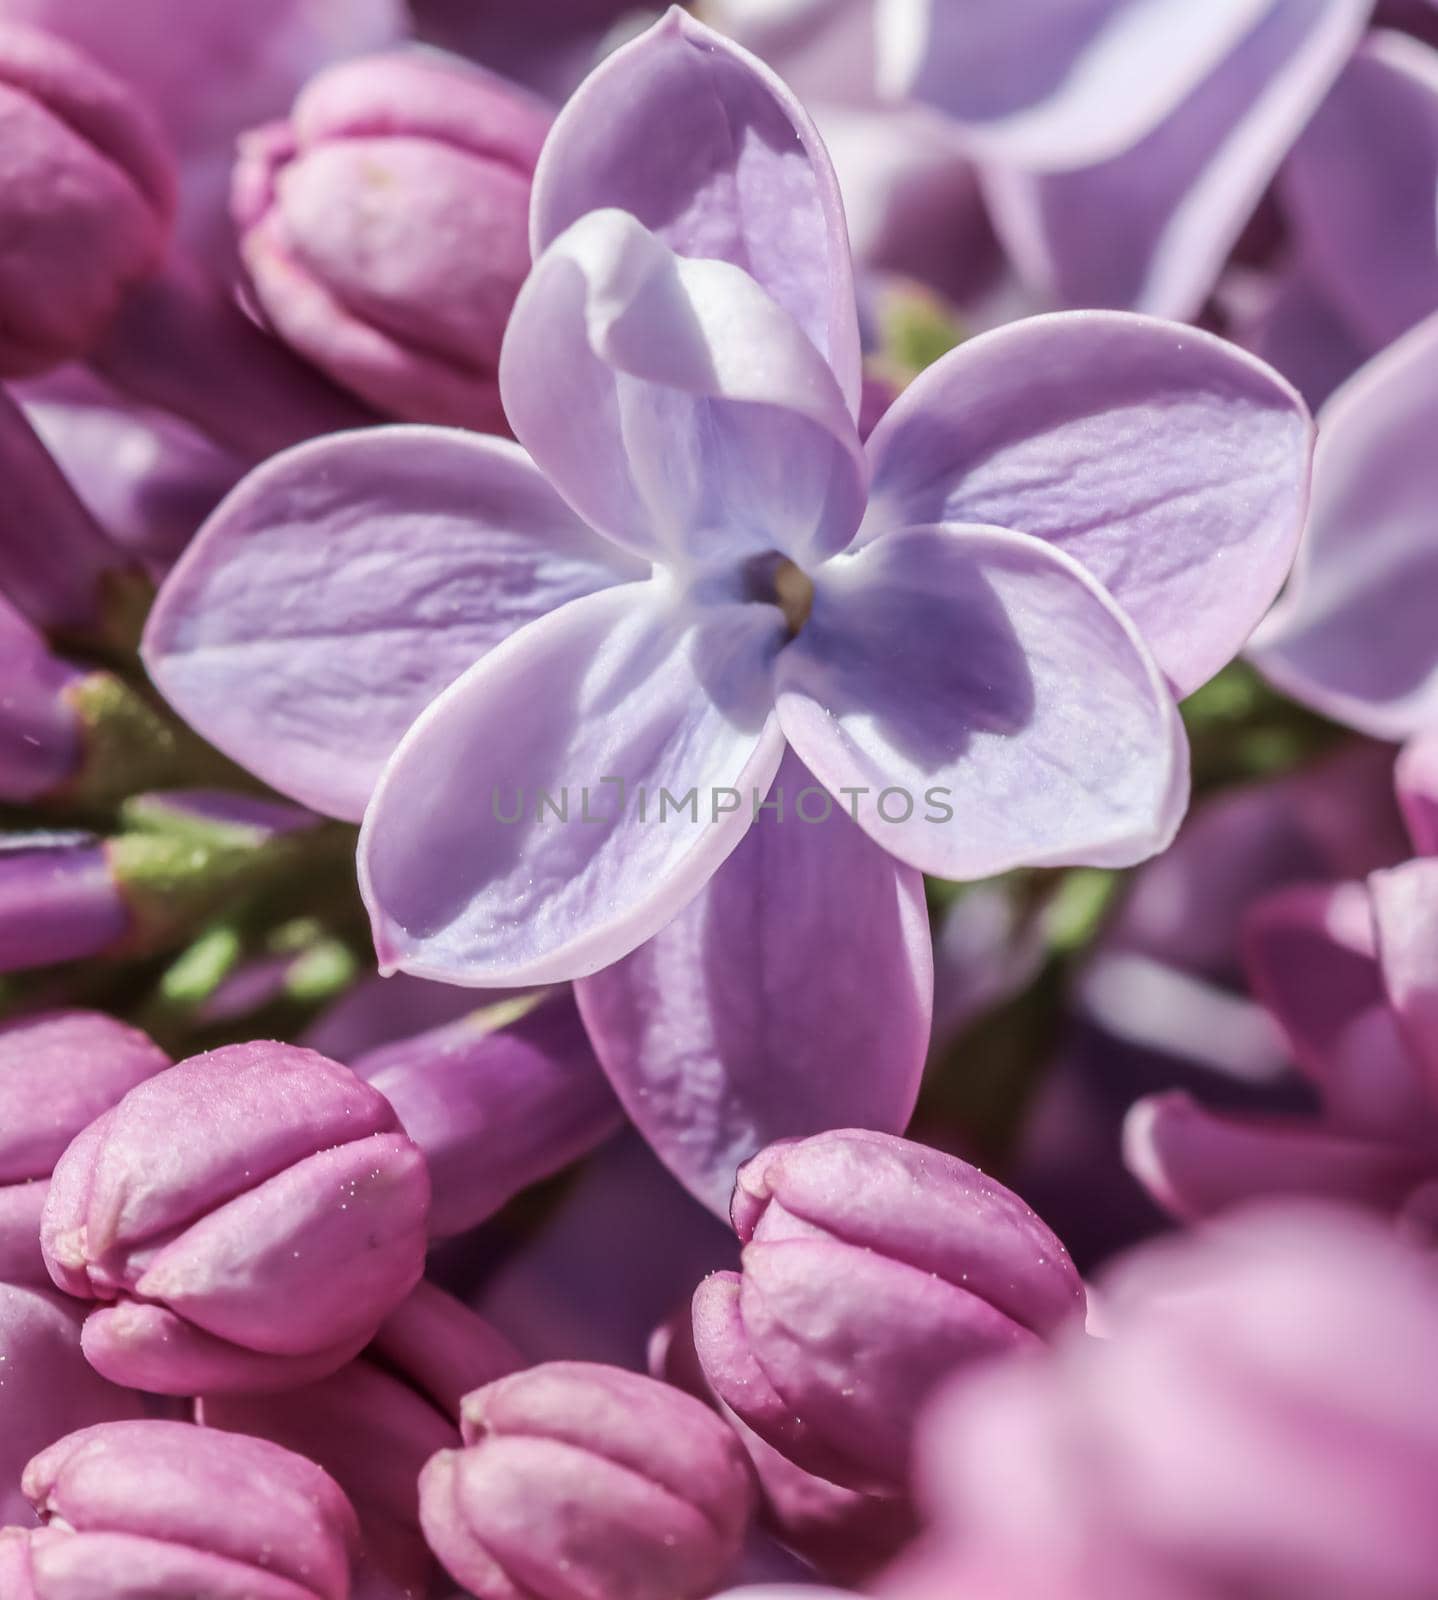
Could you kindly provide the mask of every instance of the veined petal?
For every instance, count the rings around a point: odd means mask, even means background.
[[[593,211],[565,231],[540,258],[515,304],[501,357],[500,376],[505,408],[517,435],[579,515],[615,541],[653,560],[694,564],[773,550],[810,563],[847,545],[859,523],[866,489],[864,460],[854,423],[832,372],[795,320],[741,268],[724,261],[681,258],[633,217],[619,210]]]
[[[589,211],[610,206],[631,213],[681,255],[724,260],[744,269],[790,313],[829,362],[855,416],[860,384],[860,349],[848,236],[834,168],[807,112],[778,76],[748,51],[676,8],[637,39],[613,53],[582,83],[554,124],[536,171],[531,211],[531,243],[536,259],[564,230]]]
[[[1438,631],[1432,625],[1438,601],[1438,457],[1438,320],[1437,313],[1361,369],[1326,405],[1314,465],[1312,509],[1292,584],[1254,637],[1251,654],[1260,670],[1280,689],[1336,720],[1382,738],[1400,738],[1438,722]]]
[[[581,524],[516,444],[434,427],[392,427],[326,437],[283,453],[250,474],[210,517],[162,589],[147,625],[143,655],[155,684],[188,722],[225,753],[282,792],[324,813],[358,821],[384,762],[421,709],[500,640],[568,600],[643,575],[643,565]]]
[[[579,599],[515,634],[438,698],[409,731],[380,779],[361,832],[358,869],[382,967],[479,987],[559,981],[592,972],[633,950],[682,908],[741,839],[752,818],[751,789],[767,790],[784,748],[772,708],[771,663],[784,638],[782,618],[772,606],[734,605],[693,612],[677,604],[669,581],[658,578]]]
[[[1011,0],[1000,7],[977,0],[878,0],[881,86],[892,96],[905,95],[926,101],[953,118],[977,157],[1046,171],[1080,167],[1110,158],[1132,145],[1180,102],[1254,24],[1272,0],[1108,0]]]
[[[994,221],[1024,279],[1052,302],[1078,306],[1109,306],[1186,319],[1196,315],[1269,182],[1361,35],[1372,0],[1274,0],[1248,35],[1140,143],[1112,158],[1076,171],[1032,173],[1015,168],[994,169],[987,188]]]
[[[885,414],[868,442],[874,486],[864,534],[937,521],[1004,526],[1052,542],[1084,565],[1133,618],[1178,695],[1189,693],[1233,657],[1268,607],[1291,567],[1307,501],[1313,423],[1296,391],[1264,364],[1207,333],[1131,314],[1095,312],[1061,314],[1025,320],[972,340],[928,368]]]
[[[928,1043],[932,992],[932,951],[921,877],[888,856],[859,829],[791,751],[784,758],[762,812],[733,854],[668,926],[627,958],[575,985],[590,1039],[628,1114],[653,1149],[698,1199],[726,1218],[738,1165],[775,1140],[847,1125],[901,1134],[912,1113]]]
[[[1312,275],[1374,350],[1390,342],[1438,308],[1438,51],[1404,34],[1378,30],[1364,41],[1288,157],[1279,190],[1297,233],[1300,253]]]
[[[780,721],[797,752],[871,837],[911,866],[952,879],[983,878],[1020,865],[1127,865],[1158,852],[1172,839],[1187,803],[1187,748],[1171,695],[1134,625],[1083,567],[1045,542],[992,526],[908,527],[827,564],[818,574],[813,609],[805,628],[779,659],[776,680]]]

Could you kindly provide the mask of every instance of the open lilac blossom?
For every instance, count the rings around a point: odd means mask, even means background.
[[[557,980],[605,967],[674,919],[743,838],[790,742],[821,790],[811,812],[837,805],[905,865],[965,879],[1022,863],[1133,862],[1163,846],[1181,814],[1187,777],[1173,701],[1232,655],[1283,580],[1304,500],[1310,427],[1300,402],[1273,374],[1214,340],[1152,321],[1111,316],[1043,319],[970,343],[929,370],[860,449],[850,410],[858,392],[853,303],[832,175],[802,112],[759,67],[676,12],[593,74],[557,122],[536,173],[532,230],[543,255],[518,299],[500,366],[506,413],[531,456],[461,435],[388,431],[327,441],[269,463],[218,510],[167,585],[148,628],[146,659],[162,692],[220,747],[315,806],[365,818],[360,869],[383,965],[476,985]],[[727,130],[696,123],[697,152],[670,128],[642,183],[630,155],[676,105],[698,115],[713,99],[764,133],[741,161]],[[762,172],[803,199],[777,209],[746,199]],[[584,812],[599,826],[541,818],[540,794]],[[549,714],[542,725],[515,713],[540,681]]]
[[[315,1053],[280,1043],[230,1046],[189,1059],[130,1091],[73,1141],[55,1168],[41,1228],[46,1265],[57,1286],[98,1305],[85,1322],[84,1352],[101,1373],[136,1387],[173,1394],[278,1389],[325,1376],[356,1354],[417,1281],[422,1269],[429,1187],[422,1157],[383,1098],[343,1067]]]
[[[1250,985],[1280,1025],[1295,1064],[1318,1095],[1318,1116],[1213,1112],[1182,1092],[1142,1099],[1131,1111],[1124,1135],[1128,1165],[1161,1204],[1180,1217],[1201,1217],[1252,1195],[1294,1193],[1329,1195],[1392,1212],[1422,1208],[1421,1189],[1438,1179],[1438,875],[1438,857],[1422,855],[1354,882],[1297,884],[1258,902],[1248,917],[1245,942]],[[1422,820],[1438,809],[1438,784],[1428,759],[1418,759],[1400,773],[1406,812],[1417,819],[1425,845],[1433,845]]]
[[[72,1301],[52,1291],[8,1283],[9,1272],[0,1272],[0,1431],[0,1525],[32,1526],[34,1514],[21,1492],[21,1474],[30,1457],[74,1429],[105,1421],[132,1420],[144,1415],[142,1396],[106,1382],[84,1360],[80,1339],[83,1310]]]
[[[1396,740],[1438,724],[1438,645],[1430,625],[1438,583],[1438,547],[1433,538],[1432,506],[1438,487],[1438,465],[1429,446],[1438,412],[1438,318],[1437,312],[1363,368],[1325,405],[1314,467],[1313,506],[1293,581],[1252,642],[1252,660],[1278,688],[1336,720],[1380,737]]]
[[[1050,1356],[965,1377],[935,1405],[923,1429],[920,1476],[945,1554],[929,1565],[948,1574],[948,1587],[911,1588],[897,1575],[884,1592],[898,1600],[965,1594],[995,1600],[1162,1596],[1185,1600],[1286,1600],[1305,1593],[1341,1600],[1415,1600],[1430,1588],[1438,1547],[1428,1494],[1438,1462],[1438,1410],[1427,1374],[1438,1325],[1438,1297],[1429,1260],[1364,1218],[1334,1206],[1253,1211],[1138,1251],[1102,1279],[1108,1337],[1069,1336]]]
[[[712,1391],[762,1438],[809,1472],[848,1487],[891,1494],[905,1487],[913,1422],[935,1386],[964,1363],[1035,1348],[1084,1310],[1084,1290],[1061,1242],[1017,1196],[958,1158],[890,1136],[850,1129],[776,1145],[741,1167],[732,1206],[735,1229],[744,1246],[741,1273],[715,1273],[698,1288],[693,1305],[695,1350]]]
[[[0,282],[0,371],[7,379],[36,372],[86,351],[116,311],[129,288],[160,266],[167,244],[174,203],[174,174],[160,135],[142,104],[117,80],[54,36],[8,22],[0,15],[0,137],[6,150],[7,176],[0,215],[9,245]]]
[[[1029,0],[976,15],[962,0],[897,0],[880,10],[882,79],[890,94],[915,96],[945,112],[982,166],[985,190],[995,225],[1021,277],[1050,304],[1130,308],[1183,318],[1196,314],[1274,174],[1359,41],[1372,0],[1221,0],[1195,7],[1178,0],[1102,0],[1078,6],[1063,0]]]
[[[234,180],[234,213],[249,281],[265,317],[284,339],[337,381],[383,412],[401,418],[504,431],[497,379],[499,349],[508,313],[530,263],[527,229],[530,178],[552,114],[524,90],[469,64],[435,55],[398,53],[337,65],[308,82],[287,122],[271,124],[245,136]]]
[[[67,698],[67,692],[85,676],[79,668],[66,663],[49,650],[40,634],[0,595],[0,779],[0,799],[11,802],[30,800],[60,787],[77,769],[80,762],[80,733],[78,713]]]
[[[354,1511],[329,1474],[303,1458],[269,1442],[178,1422],[148,1420],[102,1423],[72,1433],[35,1456],[24,1473],[24,1491],[46,1526],[32,1532],[0,1532],[0,1590],[15,1600],[64,1600],[90,1592],[130,1600],[148,1596],[203,1594],[210,1600],[349,1600],[358,1529]]]
[[[447,1570],[479,1600],[568,1592],[624,1595],[629,1600],[698,1600],[722,1582],[738,1557],[752,1505],[752,1485],[744,1452],[724,1423],[691,1397],[649,1378],[598,1364],[557,1361],[499,1380],[465,1397],[462,1412],[463,1449],[441,1452],[426,1467],[420,1482],[421,1518],[427,1538]]]
[[[168,1067],[170,1059],[144,1033],[100,1012],[70,1011],[34,1015],[0,1024],[0,1281],[49,1283],[40,1247],[41,1217],[54,1165],[74,1137],[136,1085]]]
[[[428,1228],[436,1239],[468,1231],[497,1211],[517,1193],[573,1162],[616,1132],[623,1117],[599,1067],[569,992],[541,999],[520,1001],[518,1017],[478,1013],[354,1058],[353,1070],[389,1100],[406,1131],[424,1153],[433,1189]]]
[[[419,1527],[418,1479],[423,1466],[438,1451],[459,1446],[459,1395],[517,1369],[522,1361],[479,1317],[423,1281],[384,1325],[370,1350],[325,1380],[283,1393],[203,1397],[196,1404],[196,1420],[204,1425],[262,1437],[319,1464],[338,1482],[361,1518],[365,1561],[409,1597],[430,1594],[435,1566]],[[463,1372],[463,1390],[452,1393],[447,1369]],[[431,1383],[437,1369],[446,1373],[438,1385]]]

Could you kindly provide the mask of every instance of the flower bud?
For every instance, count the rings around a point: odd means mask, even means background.
[[[46,832],[0,836],[0,972],[25,970],[92,956],[118,945],[131,930],[131,919],[101,839],[81,831]]]
[[[54,1165],[74,1137],[133,1087],[169,1066],[168,1057],[142,1033],[100,1012],[68,1011],[31,1016],[0,1026],[0,1280],[49,1285],[40,1247],[40,1221]]]
[[[521,1015],[502,1026],[507,1007],[494,1007],[360,1057],[354,1069],[388,1099],[427,1159],[433,1190],[430,1224],[433,1237],[446,1237],[476,1226],[525,1188],[579,1158],[618,1129],[623,1116],[593,1053],[572,996],[566,990],[535,1004],[532,996],[516,1003]]]
[[[337,382],[391,416],[492,430],[504,428],[495,372],[509,311],[530,264],[527,227],[530,181],[550,116],[527,92],[479,69],[431,55],[391,54],[335,66],[314,79],[299,97],[289,122],[265,127],[244,138],[232,196],[243,256],[259,306],[279,335]]]
[[[731,1214],[743,1248],[740,1273],[715,1273],[695,1291],[695,1348],[711,1388],[754,1432],[807,1471],[852,1488],[883,1494],[905,1485],[912,1425],[922,1403],[939,1380],[965,1362],[1032,1346],[1084,1311],[1084,1290],[1061,1242],[1017,1196],[958,1158],[895,1137],[860,1130],[842,1130],[773,1145],[740,1168]]]
[[[98,1422],[138,1418],[144,1413],[141,1396],[106,1382],[86,1363],[81,1348],[82,1307],[48,1289],[34,1289],[0,1281],[0,1374],[0,1470],[0,1524],[32,1522],[32,1513],[20,1490],[21,1473],[30,1457],[71,1430]]]
[[[0,188],[0,231],[7,243],[0,279],[0,376],[11,378],[36,373],[84,354],[112,319],[127,291],[159,267],[165,253],[174,204],[174,180],[169,157],[146,109],[118,80],[54,36],[12,23],[0,24],[0,149],[5,150],[5,182]]]
[[[46,1526],[31,1533],[8,1532],[0,1545],[0,1591],[10,1600],[66,1600],[83,1595],[205,1596],[211,1600],[348,1600],[352,1561],[359,1540],[355,1514],[342,1492],[322,1468],[269,1442],[174,1421],[142,1420],[98,1424],[69,1435],[34,1457],[24,1474],[23,1490]]]
[[[461,1374],[465,1391],[517,1369],[521,1359],[488,1323],[424,1280],[386,1322],[366,1354],[320,1382],[280,1394],[209,1396],[196,1403],[196,1418],[206,1425],[264,1437],[314,1461],[330,1472],[360,1514],[367,1564],[408,1595],[428,1595],[435,1565],[419,1527],[418,1479],[425,1462],[437,1452],[459,1445],[459,1391],[449,1392]]]
[[[626,1600],[686,1600],[712,1592],[739,1556],[752,1503],[752,1485],[743,1451],[729,1429],[699,1402],[663,1384],[613,1367],[557,1361],[502,1379],[466,1396],[461,1414],[465,1449],[442,1452],[431,1460],[420,1479],[420,1515],[430,1546],[453,1577],[481,1600],[511,1600],[518,1594],[580,1593],[624,1596]]]
[[[389,1104],[347,1069],[313,1052],[275,1042],[228,1046],[187,1060],[133,1089],[72,1142],[56,1167],[42,1222],[42,1244],[50,1277],[68,1293],[103,1303],[85,1322],[84,1349],[92,1364],[115,1381],[163,1394],[219,1393],[292,1387],[334,1372],[357,1353],[420,1277],[423,1261],[429,1183],[421,1154],[401,1130]]]

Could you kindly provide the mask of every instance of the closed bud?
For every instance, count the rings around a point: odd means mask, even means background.
[[[912,1426],[922,1404],[939,1380],[964,1363],[1032,1347],[1083,1312],[1084,1290],[1061,1242],[1018,1197],[962,1160],[897,1137],[861,1130],[840,1130],[771,1146],[740,1168],[731,1214],[743,1248],[740,1273],[715,1273],[695,1292],[693,1337],[700,1362],[713,1392],[768,1443],[809,1472],[849,1487],[883,1494],[906,1484]]]
[[[513,301],[529,269],[528,212],[531,175],[549,123],[549,113],[525,91],[477,68],[431,55],[397,53],[335,66],[315,78],[300,96],[290,119],[246,136],[235,178],[233,209],[256,300],[278,334],[340,384],[389,415],[493,431],[504,427],[496,376],[500,345]]]
[[[702,1404],[666,1384],[603,1365],[556,1361],[492,1383],[465,1398],[461,1417],[465,1448],[440,1453],[425,1468],[420,1485],[420,1515],[429,1544],[451,1575],[480,1600],[512,1600],[517,1595],[572,1593],[624,1596],[626,1600],[688,1600],[713,1592],[739,1557],[754,1495],[744,1452],[730,1430]]]
[[[429,1190],[423,1159],[384,1099],[338,1063],[298,1047],[261,1042],[230,1046],[187,1060],[132,1090],[73,1141],[56,1167],[42,1222],[42,1242],[50,1277],[68,1293],[100,1303],[85,1323],[84,1351],[96,1368],[115,1381],[160,1393],[184,1394],[294,1387],[335,1371],[359,1351],[420,1278]]]

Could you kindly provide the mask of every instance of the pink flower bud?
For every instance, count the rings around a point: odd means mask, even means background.
[[[699,1402],[666,1385],[613,1367],[556,1361],[500,1380],[470,1394],[463,1404],[464,1449],[442,1452],[429,1462],[420,1480],[420,1515],[429,1544],[449,1572],[480,1600],[511,1600],[520,1595],[564,1593],[624,1596],[626,1600],[687,1600],[710,1593],[722,1580],[740,1554],[754,1494],[742,1447],[725,1425]]]
[[[66,1433],[97,1422],[139,1418],[143,1413],[142,1397],[103,1380],[84,1360],[80,1337],[84,1309],[54,1292],[0,1282],[0,1465],[0,1525],[15,1523],[28,1526],[34,1517],[20,1490],[21,1473],[30,1457]],[[11,1592],[0,1586],[8,1600]]]
[[[169,157],[147,111],[118,80],[55,37],[19,25],[0,23],[0,147],[5,153],[5,182],[0,187],[0,232],[7,242],[0,271],[0,377],[34,374],[84,353],[106,328],[129,288],[159,268],[165,252],[174,204],[174,180]]]
[[[699,1359],[714,1393],[767,1442],[810,1472],[857,1490],[892,1493],[906,1482],[911,1432],[918,1409],[941,1378],[966,1362],[1033,1346],[1084,1311],[1083,1288],[1062,1244],[1017,1196],[956,1157],[895,1137],[861,1130],[842,1130],[772,1146],[741,1167],[731,1213],[743,1246],[741,1274],[714,1273],[694,1295],[694,1338]]]
[[[46,1526],[33,1532],[0,1534],[0,1592],[9,1600],[66,1600],[83,1595],[203,1596],[216,1600],[349,1600],[352,1556],[359,1542],[355,1513],[338,1487],[320,1467],[267,1441],[198,1427],[190,1423],[149,1420],[102,1423],[71,1434],[33,1458],[24,1474],[23,1489]]]
[[[72,1143],[56,1167],[41,1229],[46,1263],[54,1282],[72,1294],[104,1303],[85,1322],[84,1352],[103,1374],[135,1387],[170,1394],[280,1389],[324,1377],[353,1357],[418,1280],[422,1270],[429,1188],[423,1159],[382,1097],[337,1063],[299,1047],[259,1042],[230,1046],[188,1060],[132,1090]]]
[[[499,350],[511,306],[529,267],[528,212],[531,175],[550,120],[547,111],[524,90],[463,62],[399,53],[342,64],[322,73],[301,93],[289,123],[269,125],[244,138],[232,199],[244,258],[259,305],[279,335],[343,386],[392,416],[492,430],[505,427],[495,379]]]
[[[0,1280],[49,1285],[40,1246],[40,1224],[52,1169],[72,1139],[134,1086],[169,1066],[168,1057],[141,1032],[99,1012],[68,1011],[28,1016],[0,1027]]]

